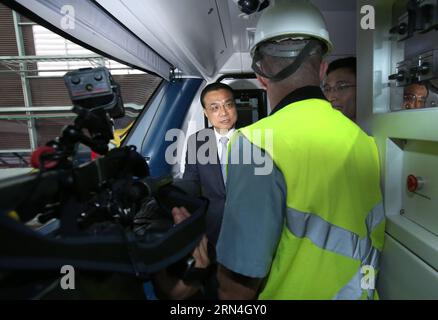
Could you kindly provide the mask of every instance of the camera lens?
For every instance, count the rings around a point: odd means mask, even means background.
[[[239,0],[238,3],[238,5],[241,11],[244,13],[248,15],[253,13],[256,12],[259,6],[259,0]]]

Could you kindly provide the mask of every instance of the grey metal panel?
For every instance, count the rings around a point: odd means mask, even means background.
[[[381,299],[438,299],[438,272],[425,263],[414,254],[390,236],[386,235],[385,245],[382,256],[380,273],[377,286],[379,294]]]
[[[142,1],[132,0],[96,0],[107,10],[159,53],[179,69],[187,76],[201,76],[206,79],[213,78],[219,69],[232,54],[232,36],[228,12],[228,1],[218,0],[187,0],[183,1],[167,0],[146,0]]]
[[[325,11],[355,11],[356,7],[356,1],[352,0],[332,0],[328,1],[326,0],[311,0],[312,3],[317,6],[320,10]]]
[[[433,268],[438,270],[438,256],[437,252],[438,244],[438,238],[433,234],[429,232],[419,225],[404,216],[397,215],[395,216],[389,216],[387,220],[386,229],[387,234],[388,234],[399,242],[409,250],[413,252],[425,262]]]
[[[367,127],[375,138],[379,151],[382,174],[382,188],[384,192],[385,210],[387,217],[385,246],[382,255],[382,261],[378,287],[381,297],[387,299],[429,299],[438,297],[438,237],[410,219],[405,215],[401,215],[406,182],[406,151],[396,143],[402,139],[428,141],[438,141],[438,134],[436,128],[437,108],[391,112],[395,100],[391,99],[391,87],[388,82],[388,75],[394,71],[397,62],[403,60],[402,47],[397,41],[391,42],[388,32],[394,23],[391,18],[393,1],[374,1],[358,0],[358,6],[374,4],[376,15],[376,30],[363,30],[358,27],[357,47],[358,57],[358,94],[357,98],[359,123]],[[435,175],[435,166],[423,165],[424,173],[427,177]]]

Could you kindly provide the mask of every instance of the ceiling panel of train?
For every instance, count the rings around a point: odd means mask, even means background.
[[[210,81],[222,73],[250,72],[250,58],[248,52],[260,13],[247,16],[242,15],[237,5],[237,0],[142,0],[87,0],[38,0],[34,1],[16,0],[21,4],[62,30],[62,16],[60,10],[63,5],[69,4],[75,7],[77,27],[72,30],[64,30],[80,40],[131,64],[156,72],[165,78],[169,75],[168,69],[171,65],[181,70],[184,75],[200,76]],[[356,13],[354,0],[310,0],[322,10],[328,24],[335,46],[334,57],[355,54]],[[121,26],[114,22],[113,17],[138,37],[138,39]],[[96,3],[105,9],[110,15],[100,9]]]
[[[186,0],[182,1],[166,0],[146,0],[142,1],[132,0],[96,0],[101,5],[125,25],[186,75],[199,75],[208,80],[216,77],[218,73],[239,72],[250,72],[250,61],[248,53],[251,41],[259,14],[254,14],[248,17],[242,15],[237,5],[237,0]],[[345,26],[355,26],[356,18],[355,1],[349,0],[310,0],[323,11],[330,29],[336,48],[332,55],[337,56],[351,55],[355,53],[355,28]]]
[[[166,0],[148,0],[144,1],[128,0],[99,0],[96,1],[138,36],[174,65],[188,75],[200,75],[205,78],[211,78],[218,72],[218,66],[223,65],[233,52],[233,33],[230,23],[228,1],[206,0],[186,0],[182,1]]]

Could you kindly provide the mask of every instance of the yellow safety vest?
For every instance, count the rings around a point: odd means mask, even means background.
[[[319,99],[308,99],[290,104],[272,115],[240,131],[250,142],[268,153],[284,176],[287,192],[287,210],[281,237],[268,276],[258,299],[345,299],[376,298],[376,293],[374,289],[380,253],[383,247],[385,222],[380,185],[378,151],[373,138],[364,133],[359,127],[336,110],[326,101]],[[272,132],[273,144],[263,137],[270,136],[266,131]]]

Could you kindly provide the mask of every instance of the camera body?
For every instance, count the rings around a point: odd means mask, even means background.
[[[205,233],[206,200],[190,194],[174,185],[173,177],[149,178],[149,169],[144,157],[137,152],[135,146],[125,146],[108,151],[106,147],[112,135],[112,117],[121,116],[124,112],[119,86],[113,80],[108,70],[102,67],[93,69],[81,69],[67,73],[64,78],[74,107],[73,111],[78,114],[73,124],[64,128],[61,136],[50,142],[42,149],[34,152],[39,164],[37,172],[0,181],[0,238],[0,296],[11,296],[10,279],[29,271],[47,272],[58,278],[61,267],[69,264],[81,272],[94,274],[115,273],[137,278],[139,282],[149,279],[151,275],[187,258]],[[83,144],[104,155],[96,160],[76,167],[72,160],[79,144]],[[41,289],[44,293],[47,288],[40,285],[41,278],[39,273],[26,282],[36,293],[29,293],[25,290],[17,289],[17,297],[41,297]],[[191,212],[191,217],[174,226],[171,211],[174,206],[183,206]],[[41,226],[36,229],[27,223],[37,221]],[[17,219],[10,217],[11,212]],[[84,133],[85,128],[89,134]]]
[[[89,109],[103,109],[108,112],[111,118],[119,118],[124,116],[124,108],[119,86],[113,79],[107,68],[103,67],[99,67],[97,68],[85,68],[69,72],[64,77],[64,81],[68,90],[71,99],[74,105]]]
[[[240,11],[247,15],[250,15],[254,13],[259,12],[268,7],[271,1],[267,0],[239,0],[237,3],[239,7]]]

